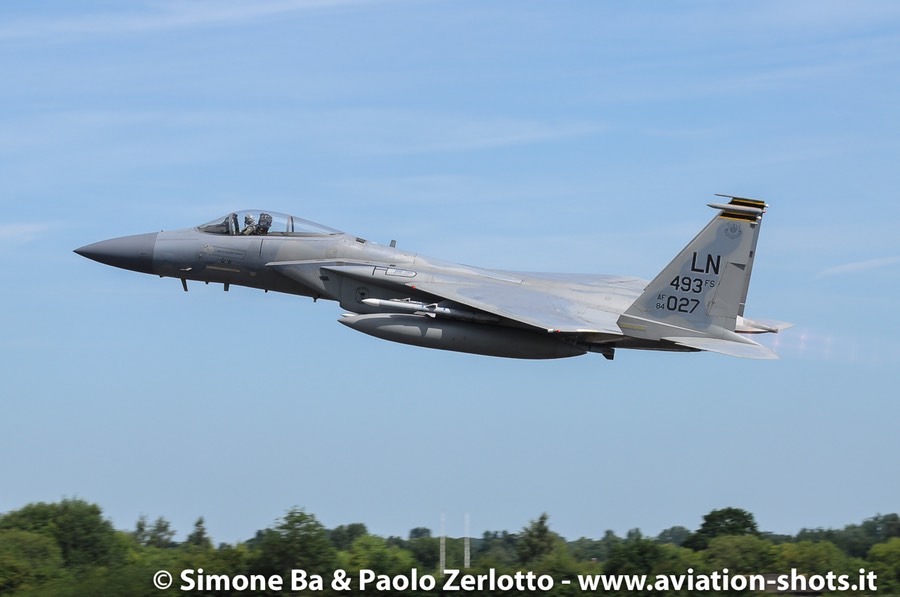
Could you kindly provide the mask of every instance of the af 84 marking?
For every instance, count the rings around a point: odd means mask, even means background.
[[[700,304],[699,300],[695,298],[681,297],[671,295],[659,294],[657,299],[656,310],[664,310],[689,314],[694,312]]]

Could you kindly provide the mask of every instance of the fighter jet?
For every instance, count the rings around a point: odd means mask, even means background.
[[[598,353],[611,360],[617,348],[691,352],[710,351],[738,357],[764,359],[778,358],[773,351],[749,338],[750,334],[777,333],[791,324],[747,319],[744,311],[762,218],[768,205],[762,200],[718,194],[729,202],[707,204],[718,213],[651,282],[630,276],[514,272],[486,269],[447,262],[370,241],[301,218],[265,210],[236,211],[194,228],[127,236],[98,242],[74,250],[77,254],[111,266],[180,280],[186,292],[189,280],[248,287],[335,301],[347,312],[339,321],[349,328],[381,339],[422,347],[500,357],[528,359],[551,359]]]

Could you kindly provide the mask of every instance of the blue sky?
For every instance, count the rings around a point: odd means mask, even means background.
[[[202,514],[215,541],[246,540],[296,504],[330,526],[361,521],[379,535],[404,535],[416,525],[436,529],[444,511],[450,535],[461,535],[466,511],[474,531],[519,529],[545,511],[554,530],[571,539],[639,527],[649,535],[676,524],[696,528],[710,509],[735,505],[755,513],[761,529],[794,533],[802,527],[839,526],[900,509],[898,402],[900,259],[900,6],[890,2],[604,3],[323,1],[3,3],[0,7],[0,261],[5,275],[0,343],[0,512],[72,496],[99,503],[118,528],[131,528],[139,515],[166,516],[183,536]],[[777,362],[746,361],[717,355],[620,352],[612,364],[596,355],[551,362],[526,362],[424,350],[376,340],[336,324],[341,311],[335,304],[238,288],[192,286],[101,266],[72,254],[72,249],[104,238],[198,225],[236,208],[285,211],[381,242],[450,260],[503,269],[632,274],[651,279],[714,214],[704,206],[718,192],[768,200],[747,315],[796,322],[796,327],[769,341],[783,357]]]

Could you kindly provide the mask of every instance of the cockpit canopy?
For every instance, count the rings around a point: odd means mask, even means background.
[[[260,236],[277,235],[281,236],[322,235],[341,234],[338,230],[296,217],[276,212],[260,210],[243,210],[226,215],[198,227],[199,231],[212,234],[229,235]]]

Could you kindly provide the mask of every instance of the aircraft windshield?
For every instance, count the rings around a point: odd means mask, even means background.
[[[255,236],[282,235],[315,235],[340,234],[338,230],[296,217],[276,212],[256,210],[246,210],[229,214],[198,227],[201,232],[213,234]]]

